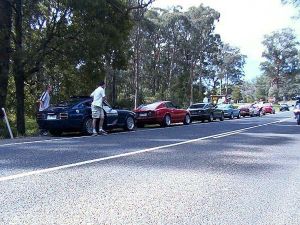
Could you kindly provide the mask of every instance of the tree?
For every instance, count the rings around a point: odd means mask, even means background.
[[[297,48],[299,45],[293,30],[288,28],[265,36],[263,43],[265,49],[262,55],[265,61],[260,64],[263,75],[267,77],[271,88],[279,91],[271,91],[268,93],[281,93],[279,97],[290,96],[289,90],[289,86],[294,84],[297,72],[299,71],[300,65],[299,56],[299,52]]]
[[[9,63],[11,48],[10,43],[12,16],[12,9],[9,1],[0,1],[0,108],[5,107],[7,94],[7,90],[9,73]]]

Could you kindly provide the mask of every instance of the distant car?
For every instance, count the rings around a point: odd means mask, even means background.
[[[192,104],[188,109],[191,115],[191,119],[194,120],[199,120],[203,122],[207,119],[209,123],[210,122],[218,118],[221,121],[225,120],[224,119],[224,111],[221,109],[217,108],[211,103],[194,103],[196,104]]]
[[[43,129],[48,130],[50,134],[57,136],[62,134],[64,132],[76,132],[78,131],[88,135],[91,135],[93,131],[92,123],[91,108],[92,98],[88,97],[72,97],[69,101],[65,102],[52,106],[45,110],[37,113],[37,122],[42,130]],[[134,130],[135,126],[135,113],[131,111],[127,110],[116,110],[111,107],[107,102],[104,102],[103,105],[105,116],[104,125],[104,129],[108,130],[116,128],[122,128],[129,131]]]
[[[243,105],[239,107],[240,113],[240,115],[244,117],[247,116],[253,117],[254,116],[259,116],[263,115],[264,112],[262,111],[262,107],[258,107],[257,105],[253,104],[245,104],[247,105]]]
[[[240,109],[235,108],[232,104],[220,104],[216,106],[218,107],[216,108],[223,110],[224,114],[224,116],[225,118],[234,119],[235,117],[239,119],[241,115],[240,114]]]
[[[275,110],[272,104],[270,103],[265,103],[262,105],[262,109],[265,114],[267,113],[274,114],[275,114]]]
[[[280,111],[289,111],[289,107],[288,104],[280,104]]]
[[[160,102],[155,102],[151,104],[142,105],[135,109],[137,126],[140,127],[144,127],[145,124],[158,124],[164,127],[169,126],[173,123],[179,123],[181,122],[186,125],[190,124],[191,120],[190,114],[187,110],[183,109],[181,109],[175,105],[170,101],[158,101]]]

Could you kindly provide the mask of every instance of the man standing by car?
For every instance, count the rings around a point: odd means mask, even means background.
[[[45,88],[45,90],[42,94],[39,100],[39,111],[42,111],[48,108],[50,104],[50,94],[52,90],[52,86],[51,85],[47,85]]]
[[[39,105],[39,111],[42,111],[46,109],[50,106],[50,94],[52,91],[52,86],[50,85],[46,85],[45,90],[42,94],[38,101]],[[41,135],[47,135],[48,133],[48,131],[43,129],[41,129],[40,132]]]
[[[93,97],[93,101],[91,107],[92,111],[93,125],[93,136],[95,136],[98,134],[96,130],[96,127],[98,119],[100,119],[99,126],[99,134],[107,135],[106,134],[108,133],[103,130],[104,117],[103,102],[106,99],[105,94],[105,83],[104,81],[100,81],[98,89],[97,87],[90,96]]]

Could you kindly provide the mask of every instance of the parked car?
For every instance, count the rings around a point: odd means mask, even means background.
[[[280,104],[280,111],[289,111],[289,107],[288,104]]]
[[[224,111],[221,109],[217,108],[211,103],[195,103],[197,104],[192,104],[188,109],[191,115],[191,120],[201,120],[203,123],[205,120],[209,120],[207,121],[210,122],[218,118],[221,121],[225,120],[224,119]]]
[[[267,113],[274,114],[275,114],[275,110],[272,104],[270,103],[265,103],[262,105],[262,109],[265,115]]]
[[[91,135],[93,131],[92,124],[91,108],[92,98],[88,97],[72,97],[69,101],[65,102],[52,106],[45,110],[37,113],[37,122],[42,130],[43,129],[48,130],[50,134],[57,136],[62,134],[62,132],[76,132],[78,131],[88,135]],[[127,110],[116,110],[111,107],[107,102],[104,102],[103,105],[105,115],[104,126],[103,128],[107,130],[117,128],[122,128],[129,131],[134,130],[135,126],[135,113],[131,111]]]
[[[223,110],[224,114],[224,116],[225,118],[234,119],[235,117],[239,119],[240,117],[240,109],[236,108],[231,104],[218,104],[220,105],[215,106],[219,109]]]
[[[135,109],[137,126],[142,127],[146,124],[158,124],[164,127],[169,126],[173,123],[179,123],[181,122],[186,125],[190,124],[191,120],[190,114],[187,110],[183,109],[181,109],[174,104],[170,101],[160,101],[150,104],[142,105]]]
[[[244,117],[247,116],[253,117],[254,116],[261,116],[265,113],[262,111],[262,107],[258,106],[254,104],[245,104],[247,105],[243,105],[239,107],[240,113],[240,115]]]

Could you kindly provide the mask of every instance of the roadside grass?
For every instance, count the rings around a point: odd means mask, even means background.
[[[38,134],[38,126],[35,119],[36,118],[26,117],[25,120],[26,133],[24,136],[28,136],[34,136]],[[6,126],[6,124],[4,120],[0,120],[0,139],[10,138],[9,132]],[[23,135],[18,134],[16,127],[16,118],[14,117],[10,118],[9,117],[9,121],[14,137],[23,137],[23,136]]]

